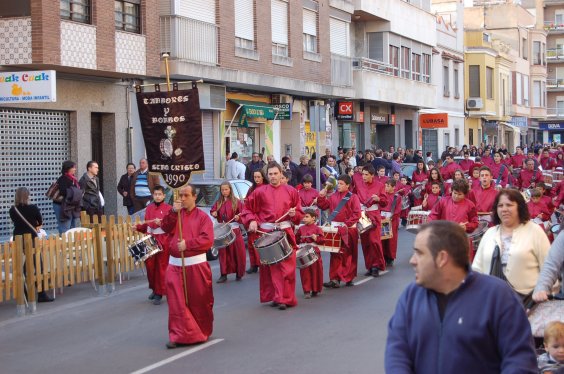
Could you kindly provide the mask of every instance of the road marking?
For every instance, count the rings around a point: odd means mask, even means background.
[[[160,367],[192,354],[223,341],[225,339],[214,339],[203,344],[180,353],[163,360],[155,363],[146,367],[133,372],[130,374],[143,374]]]
[[[375,277],[371,276],[367,276],[367,277],[357,282],[354,282],[355,287],[357,285],[359,285],[365,283],[373,279],[375,279]],[[390,271],[386,270],[384,271],[379,272],[380,276],[387,274]]]

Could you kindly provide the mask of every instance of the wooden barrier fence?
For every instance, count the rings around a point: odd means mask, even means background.
[[[84,213],[80,218],[84,230],[71,232],[61,235],[52,235],[46,239],[32,238],[30,234],[15,237],[13,242],[0,243],[0,303],[16,299],[19,315],[22,307],[25,313],[25,303],[29,302],[33,312],[35,307],[36,293],[80,283],[89,282],[103,294],[108,284],[111,292],[115,287],[116,278],[122,281],[122,274],[131,272],[142,267],[143,263],[135,264],[128,251],[129,246],[140,239],[144,234],[132,231],[130,217],[111,217],[102,216],[100,221],[97,216],[92,220]]]

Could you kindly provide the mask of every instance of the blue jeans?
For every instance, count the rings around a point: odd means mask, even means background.
[[[73,218],[62,221],[61,222],[62,205],[60,204],[53,203],[53,209],[56,217],[59,234],[62,234],[71,229],[71,228],[80,227],[80,220],[77,218]]]
[[[131,206],[128,206],[126,207],[129,215],[130,215],[134,214],[135,210],[135,208],[132,204]]]

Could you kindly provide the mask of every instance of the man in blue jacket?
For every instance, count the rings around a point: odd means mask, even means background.
[[[389,323],[389,327],[385,360],[386,372],[396,374],[411,373],[450,374],[537,373],[536,359],[530,325],[520,301],[506,283],[498,278],[471,272],[468,259],[468,240],[462,227],[451,221],[433,221],[422,226],[414,241],[414,253],[409,261],[415,270],[415,283],[409,285],[400,297],[394,314]]]

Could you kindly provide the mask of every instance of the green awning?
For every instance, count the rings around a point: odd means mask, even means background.
[[[234,103],[239,105],[243,105],[241,109],[241,113],[239,122],[239,126],[248,127],[248,123],[247,118],[264,118],[268,120],[273,120],[275,117],[275,112],[274,106],[266,103],[251,101],[232,99],[229,100]]]

